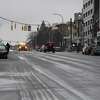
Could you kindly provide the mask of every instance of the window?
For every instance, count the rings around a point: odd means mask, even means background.
[[[87,37],[87,33],[86,31],[86,35]]]
[[[90,14],[90,9],[88,12],[88,17]]]
[[[87,13],[86,11],[86,18],[88,14]]]
[[[85,14],[83,16],[85,19]]]
[[[93,22],[93,19],[90,20],[92,25]]]
[[[74,36],[77,36],[77,33],[75,33]]]
[[[85,8],[85,3],[83,6],[84,10]]]
[[[88,6],[90,6],[90,1],[88,1]]]
[[[90,26],[90,31],[92,31],[92,26]]]
[[[91,0],[91,5],[93,2],[93,0]]]
[[[86,3],[86,9],[88,7],[88,3]]]
[[[85,24],[82,25],[85,27]]]
[[[85,32],[84,31],[84,36],[86,36]]]
[[[87,23],[86,21],[86,25],[87,27]]]
[[[91,9],[90,13],[91,11],[91,15],[93,13],[93,9]]]
[[[88,25],[90,25],[90,20],[88,20]]]
[[[88,34],[89,36],[90,32],[88,29]]]

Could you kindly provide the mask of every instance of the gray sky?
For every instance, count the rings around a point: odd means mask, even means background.
[[[50,22],[48,23],[59,23],[61,22],[61,18],[59,16],[55,15],[52,14],[54,13],[58,13],[62,15],[65,23],[67,21],[70,19],[71,16],[73,18],[75,12],[77,12],[81,11],[82,7],[83,0],[0,0],[0,16],[10,19],[15,20],[21,22],[36,24],[40,24],[42,20],[46,20]],[[0,38],[2,38],[6,40],[24,40],[26,37],[28,33],[24,32],[23,32],[19,30],[21,26],[17,25],[19,29],[12,32],[10,30],[10,23],[2,22],[4,21],[0,20]],[[34,29],[36,28],[35,26]]]

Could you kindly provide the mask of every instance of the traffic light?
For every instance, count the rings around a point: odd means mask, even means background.
[[[13,31],[13,25],[11,25],[11,31]]]
[[[26,25],[24,25],[24,31],[27,31],[28,30],[28,26]]]
[[[11,22],[11,31],[13,31],[13,22]]]
[[[16,29],[16,22],[14,28]]]
[[[22,31],[24,31],[24,27],[22,25]]]
[[[31,31],[31,27],[32,26],[28,25],[28,31]]]

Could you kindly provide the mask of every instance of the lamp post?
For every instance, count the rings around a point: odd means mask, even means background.
[[[64,23],[64,19],[62,15],[57,13],[53,13],[53,15],[56,15],[60,17],[61,18],[61,22]]]
[[[70,48],[71,50],[72,42],[72,18],[70,18]]]
[[[63,35],[63,27],[64,19],[62,15],[58,13],[53,13],[53,15],[56,15],[60,17],[61,19],[62,26],[61,28],[61,32]],[[60,44],[61,44],[61,48],[63,46],[62,42],[63,44],[62,40]]]

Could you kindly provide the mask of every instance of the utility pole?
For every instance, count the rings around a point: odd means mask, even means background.
[[[72,18],[70,18],[70,48],[71,50],[72,42]]]

